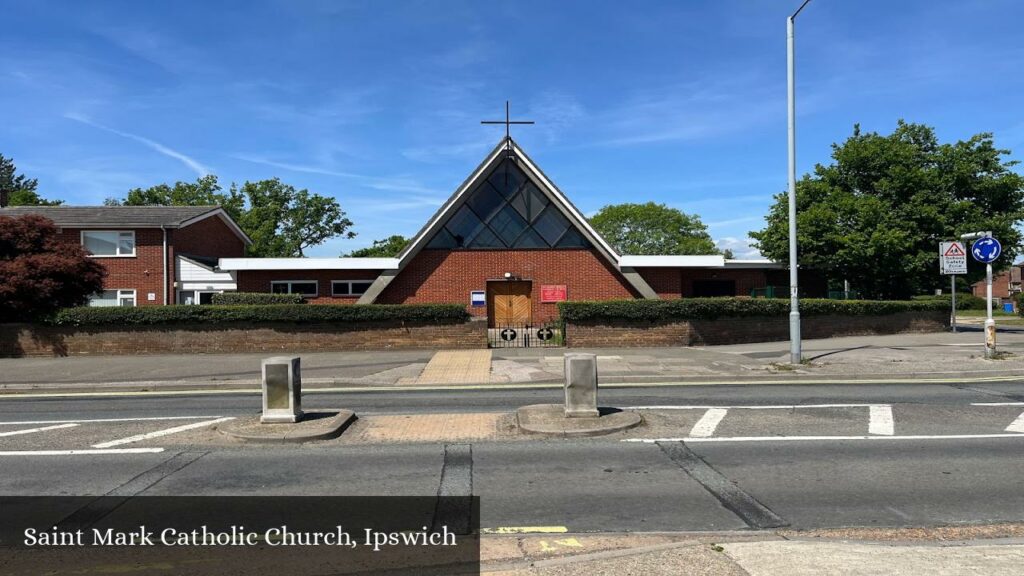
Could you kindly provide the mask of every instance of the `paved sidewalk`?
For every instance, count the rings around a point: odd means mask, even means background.
[[[696,383],[846,381],[1012,377],[1024,373],[1024,329],[1002,329],[999,334],[1000,360],[984,360],[981,330],[969,328],[958,333],[934,333],[805,340],[804,347],[805,365],[789,365],[789,342],[683,348],[561,349],[557,348],[456,351],[369,351],[302,354],[304,387],[387,387],[556,384],[562,382],[563,356],[566,351],[597,353],[602,383]],[[260,376],[260,359],[270,354],[115,356],[0,359],[0,393],[20,393],[36,391],[116,391],[206,389],[257,389]]]
[[[1020,538],[1021,525],[917,529],[917,538],[905,539],[909,530],[852,529],[845,540],[823,538],[812,533],[763,532],[747,533],[732,532],[697,534],[560,534],[484,537],[482,544],[483,573],[492,576],[674,575],[703,576],[798,576],[840,575],[865,576],[913,575],[943,576],[978,575],[990,576],[1017,575],[1024,560],[1024,544]],[[982,539],[956,540],[957,536],[980,534]]]

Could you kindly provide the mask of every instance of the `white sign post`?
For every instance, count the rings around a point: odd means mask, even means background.
[[[985,358],[992,358],[996,357],[996,328],[992,313],[992,264],[1001,254],[1001,244],[993,237],[991,231],[960,235],[962,240],[975,240],[971,248],[971,254],[975,260],[986,264],[986,305],[987,317],[985,323]]]
[[[952,332],[957,332],[956,321],[956,287],[955,274],[967,274],[967,253],[963,242],[955,241],[949,242],[941,242],[939,247],[940,265],[940,274],[951,275],[951,326]]]

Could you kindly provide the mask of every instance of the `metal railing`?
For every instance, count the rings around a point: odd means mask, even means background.
[[[551,348],[564,346],[564,333],[563,326],[558,322],[550,322],[548,323],[498,323],[492,328],[488,328],[488,344],[490,348]]]

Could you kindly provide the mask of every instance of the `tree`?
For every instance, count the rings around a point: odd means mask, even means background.
[[[728,260],[735,259],[734,254],[732,250],[730,249],[726,249],[722,251],[722,253],[723,257]]]
[[[173,206],[221,206],[236,220],[240,217],[244,208],[244,197],[233,188],[228,193],[224,193],[216,175],[209,175],[198,178],[195,182],[176,182],[173,186],[161,184],[144,189],[140,188],[131,189],[123,200],[108,198],[104,205],[114,206],[118,205],[137,206],[150,205]]]
[[[905,298],[946,286],[949,280],[938,275],[938,243],[977,230],[992,230],[1005,249],[997,265],[1008,266],[1019,252],[1022,236],[1016,226],[1024,216],[1024,178],[1010,169],[1017,163],[1003,159],[1010,151],[995,148],[991,134],[983,133],[952,144],[940,144],[932,127],[900,121],[892,134],[862,133],[858,125],[845,143],[833,145],[832,164],[816,166],[813,174],[803,176],[797,187],[799,267],[819,269],[836,282],[848,279],[853,287],[868,298]],[[788,201],[785,193],[776,196],[764,229],[750,234],[763,255],[780,262],[788,259]],[[985,267],[971,261],[968,279],[980,279]]]
[[[148,205],[191,206],[218,205],[225,209],[253,241],[248,250],[249,255],[263,257],[303,257],[304,250],[337,236],[354,237],[354,233],[348,231],[352,225],[336,200],[285,184],[276,178],[254,182],[246,182],[239,186],[232,184],[228,191],[224,192],[215,175],[200,177],[195,183],[178,182],[171,186],[163,184],[144,189],[132,189],[123,200],[107,199],[107,205]]]
[[[665,205],[649,202],[645,204],[622,204],[605,206],[589,220],[599,234],[605,238],[619,253],[633,255],[706,255],[719,253],[705,226],[696,215],[689,215]]]
[[[394,257],[401,253],[411,240],[401,235],[393,235],[385,239],[373,241],[372,246],[355,250],[346,255],[348,257]]]
[[[16,174],[16,169],[13,159],[9,159],[0,154],[0,197],[6,201],[2,205],[19,206],[33,205],[48,206],[60,205],[64,202],[43,199],[36,191],[38,183],[36,179],[29,179],[23,174]]]
[[[105,269],[99,262],[89,256],[81,245],[61,239],[53,222],[36,214],[16,217],[0,216],[0,318],[7,320],[29,320],[60,308],[84,304],[90,295],[102,290]]]

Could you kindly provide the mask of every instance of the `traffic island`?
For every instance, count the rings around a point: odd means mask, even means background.
[[[516,411],[516,422],[521,431],[566,437],[598,436],[632,428],[642,423],[642,418],[638,413],[605,407],[599,408],[597,402],[598,386],[597,360],[595,354],[569,353],[564,356],[565,398],[564,405],[552,404],[529,405]]]
[[[565,417],[565,406],[557,404],[539,404],[519,408],[516,412],[516,422],[519,429],[524,432],[563,437],[584,437],[604,435],[633,428],[642,423],[643,419],[639,413],[624,411],[617,408],[599,407],[597,416],[585,417]]]
[[[304,412],[300,421],[292,423],[261,423],[261,415],[239,418],[227,425],[220,427],[219,431],[226,435],[250,442],[275,443],[297,443],[337,438],[356,420],[355,413],[349,410],[317,410]]]

